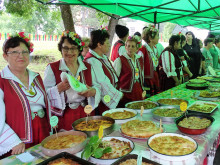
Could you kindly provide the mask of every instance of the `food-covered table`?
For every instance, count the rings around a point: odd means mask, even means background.
[[[177,165],[181,164],[194,165],[198,165],[202,164],[203,161],[218,136],[218,134],[220,131],[220,120],[218,120],[220,117],[220,110],[218,109],[212,114],[212,118],[213,116],[215,120],[214,122],[211,126],[204,134],[200,135],[186,135],[194,139],[198,144],[198,148],[194,155],[194,158],[179,162],[173,161],[162,160],[151,154],[147,146],[147,144],[146,140],[140,139],[135,139],[131,138],[135,144],[135,149],[131,152],[138,155],[141,151],[143,155],[143,156],[156,162],[163,164],[173,164],[173,165],[177,164]],[[183,84],[178,86],[159,94],[149,98],[147,99],[155,102],[160,99],[163,98],[171,98],[171,94],[173,98],[179,98],[187,100],[190,104],[191,104],[197,100],[193,97],[193,95],[196,91],[196,90],[185,89],[185,84]],[[0,165],[19,164],[23,164],[15,157],[17,156],[11,156],[4,159],[0,160]],[[165,132],[169,132],[182,134],[184,134],[179,131],[174,123],[165,123],[164,121],[163,125]],[[119,130],[120,129],[120,125],[115,124],[114,131],[109,135],[107,136],[122,136],[122,135]],[[46,158],[49,158],[41,153],[40,144],[39,144],[27,150],[28,151],[34,151],[40,154]],[[155,122],[160,122],[152,118],[152,113],[145,113],[147,114],[143,114],[142,120],[151,120]],[[37,159],[37,158],[32,161],[33,162],[27,163],[24,164],[35,164],[39,163],[43,161],[42,159]],[[220,109],[220,100],[216,100],[215,103],[218,103]],[[140,114],[138,114],[137,118],[141,119]],[[80,157],[81,152],[76,154],[76,155]]]

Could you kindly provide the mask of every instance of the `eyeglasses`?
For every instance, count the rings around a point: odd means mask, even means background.
[[[10,54],[15,57],[19,56],[21,54],[25,56],[29,56],[29,51],[20,51],[22,52],[14,51],[10,51],[12,52],[7,52],[7,54]]]
[[[74,47],[70,48],[66,47],[62,47],[62,50],[65,52],[71,51],[72,52],[79,49],[77,48],[79,47]]]

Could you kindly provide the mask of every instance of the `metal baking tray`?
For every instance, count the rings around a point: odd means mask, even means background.
[[[214,97],[210,98],[206,97],[200,97],[199,94],[200,96],[200,91],[197,91],[194,95],[195,98],[200,100],[207,101],[215,101],[219,99],[220,99],[220,97]]]
[[[179,103],[186,102],[188,105],[188,101],[184,99],[178,98],[165,98],[157,100],[157,103],[161,106],[178,106],[178,108],[180,104],[169,104],[161,103],[162,100],[175,100],[173,101],[177,100],[181,100],[181,102]]]
[[[113,123],[110,127],[106,128],[103,129],[103,134],[104,136],[110,134],[112,131],[113,133],[114,123],[115,125],[115,120],[109,117],[101,116],[90,116],[89,118],[88,116],[88,121],[93,120],[102,120],[100,119],[111,121]],[[75,121],[74,122],[72,125],[73,129],[79,131],[80,131],[82,130],[78,130],[74,127],[81,122],[86,120],[86,117],[83,118],[79,119]],[[83,131],[81,132],[85,132],[89,137],[96,135],[98,135],[98,130],[94,131]]]
[[[80,158],[66,152],[62,152],[62,153],[56,155],[36,165],[48,165],[48,163],[57,159],[62,158],[70,159],[82,165],[96,165],[92,163]]]
[[[137,159],[138,155],[133,154],[129,154],[127,155],[113,163],[112,165],[118,165],[123,162],[129,159]],[[162,165],[158,163],[143,157],[142,158],[142,163],[145,162],[143,163],[148,163],[154,165]]]
[[[202,101],[197,101],[195,102],[188,107],[187,110],[189,112],[193,112],[207,114],[211,114],[216,110],[218,109],[218,104],[212,102]],[[193,110],[191,109],[193,105],[197,105],[195,104],[202,106],[202,104],[211,104],[216,106],[211,110],[208,112],[199,111]]]
[[[147,109],[146,110],[145,108],[143,113],[149,113],[156,107],[160,106],[159,105],[158,103],[151,101],[146,100],[142,100],[140,101],[136,101],[130,102],[126,104],[125,105],[125,106],[127,109],[130,104],[134,103],[143,102],[147,102],[152,103],[156,105],[154,108]],[[142,111],[140,109],[132,109],[134,110],[135,110],[139,113]],[[129,108],[130,109],[131,109],[133,108]]]
[[[181,116],[183,115],[181,115],[177,117],[165,117],[154,114],[155,111],[159,109],[170,109],[174,108],[180,111],[181,112],[182,112],[179,107],[175,106],[163,106],[155,108],[152,112],[153,118],[157,120],[161,120],[160,119],[165,122],[174,122],[175,120],[176,119]]]

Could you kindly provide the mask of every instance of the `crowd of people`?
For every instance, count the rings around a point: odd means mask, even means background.
[[[159,42],[159,30],[153,26],[145,27],[141,35],[138,31],[133,36],[129,36],[129,29],[121,25],[116,25],[115,30],[119,39],[113,46],[110,58],[105,55],[110,51],[109,32],[105,29],[101,29],[92,31],[89,38],[82,38],[74,32],[64,31],[58,45],[58,49],[63,57],[59,60],[51,63],[45,68],[44,80],[39,74],[27,69],[29,62],[29,55],[33,50],[33,45],[23,32],[17,34],[6,40],[3,46],[3,56],[8,64],[1,72],[0,77],[0,105],[1,109],[0,118],[0,158],[15,154],[20,154],[26,149],[39,143],[51,133],[49,122],[51,116],[55,115],[59,117],[58,130],[71,130],[73,121],[86,116],[84,109],[85,105],[91,105],[93,110],[90,115],[101,115],[104,111],[118,107],[124,107],[127,102],[141,100],[145,99],[144,93],[145,87],[150,88],[150,96],[154,95],[178,85],[191,78],[195,78],[200,75],[207,74],[207,67],[220,68],[220,39],[210,35],[204,40],[204,48],[200,40],[196,39],[192,32],[187,32],[186,35],[180,34],[172,35],[169,40],[169,46],[164,49]],[[74,91],[67,79],[63,77],[63,72],[73,77],[81,83],[86,85],[86,90],[79,92]],[[145,43],[142,46],[142,38]]]

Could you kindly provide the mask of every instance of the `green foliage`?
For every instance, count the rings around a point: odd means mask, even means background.
[[[109,22],[110,18],[109,16],[101,12],[97,11],[96,12],[96,16],[98,20],[100,25],[105,26],[107,26]]]
[[[176,25],[176,24],[171,23],[167,22],[168,23],[165,23],[163,34],[164,41],[167,42],[168,42],[170,37],[171,37],[173,31]]]
[[[0,31],[3,32],[8,32],[10,33],[16,31],[24,31],[28,33],[37,33],[38,31],[42,31],[47,33],[50,34],[57,34],[62,32],[61,15],[59,8],[55,6],[51,7],[51,6],[44,5],[39,3],[34,0],[12,0],[8,1],[5,1],[5,6],[6,10],[1,14],[0,19]]]
[[[82,159],[84,156],[88,161],[89,157],[94,156],[96,158],[98,158],[103,157],[101,156],[105,153],[111,152],[112,151],[111,147],[109,147],[103,148],[102,143],[102,139],[99,139],[98,136],[92,136],[90,139],[89,143],[86,146],[84,150],[81,155]]]

